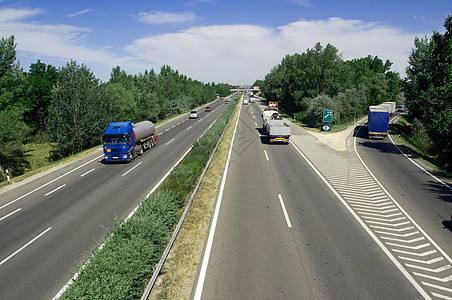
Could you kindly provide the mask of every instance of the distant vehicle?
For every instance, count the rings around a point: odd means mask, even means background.
[[[385,106],[370,106],[368,110],[368,138],[384,138],[388,135],[389,121],[389,112]]]
[[[243,102],[244,105],[248,105],[248,99],[244,99]]]
[[[198,118],[198,111],[196,110],[192,110],[189,115],[189,118],[191,119],[195,118],[194,119]]]
[[[230,103],[230,99],[229,98],[225,100],[225,104],[229,104]]]
[[[399,105],[397,110],[400,112],[406,112],[407,109],[406,108],[404,105]]]
[[[106,163],[117,161],[128,162],[134,159],[137,155],[141,155],[146,150],[156,146],[158,138],[155,134],[155,125],[150,121],[145,121],[134,124],[130,121],[125,122],[110,122],[104,133],[102,140],[103,141],[104,161]]]
[[[278,109],[278,102],[276,101],[269,101],[269,108]]]
[[[206,112],[210,112],[211,111],[211,107],[210,106],[206,106],[205,109]]]

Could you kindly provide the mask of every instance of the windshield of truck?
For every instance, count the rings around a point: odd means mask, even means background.
[[[121,144],[128,143],[128,136],[122,135],[109,134],[105,134],[103,137],[103,143],[106,144]]]

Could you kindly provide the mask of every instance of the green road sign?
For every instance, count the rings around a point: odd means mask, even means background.
[[[328,124],[324,124],[322,127],[322,131],[331,131],[331,126]]]
[[[323,113],[323,122],[332,122],[333,111],[331,110],[324,110]]]

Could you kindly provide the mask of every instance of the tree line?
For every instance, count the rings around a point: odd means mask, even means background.
[[[370,105],[378,105],[385,101],[399,101],[403,99],[402,82],[398,74],[389,70],[392,64],[389,60],[383,61],[377,56],[371,56],[345,61],[342,58],[337,48],[330,44],[323,46],[318,42],[314,47],[301,54],[288,55],[266,75],[264,81],[254,83],[259,84],[267,99],[279,102],[279,106],[282,111],[313,127],[317,127],[321,125],[323,109],[334,109],[334,122],[339,123],[346,123],[363,116]]]
[[[267,99],[273,101],[279,101],[280,110],[313,127],[320,127],[322,123],[322,112],[325,108],[334,110],[334,123],[343,124],[353,121],[366,115],[368,107],[388,101],[393,101],[400,105],[406,105],[409,112],[407,118],[411,122],[410,134],[419,137],[411,140],[430,155],[435,157],[445,167],[452,171],[452,19],[449,14],[444,23],[445,34],[434,32],[432,37],[415,38],[414,47],[408,59],[407,77],[402,79],[400,74],[389,70],[392,64],[389,60],[383,61],[377,56],[370,56],[349,60],[343,60],[337,48],[330,44],[323,46],[319,43],[301,54],[288,55],[265,76],[264,80],[258,80],[253,84],[259,86]]]
[[[117,67],[113,68],[108,82],[101,82],[85,64],[80,64],[73,60],[58,68],[39,61],[31,64],[28,72],[24,72],[16,60],[14,35],[0,40],[0,180],[4,179],[4,170],[9,169],[12,175],[20,175],[27,166],[24,145],[32,139],[52,143],[52,148],[49,159],[57,160],[100,144],[103,132],[110,121],[129,121],[138,122],[144,120],[156,122],[191,109],[213,100],[217,95],[226,96],[232,87],[228,84],[203,83],[181,74],[167,65],[162,66],[159,73],[147,69],[143,74],[131,75]]]

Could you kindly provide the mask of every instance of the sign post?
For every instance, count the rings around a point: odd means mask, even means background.
[[[324,110],[323,112],[323,116],[322,120],[324,124],[321,129],[323,130],[321,131],[331,131],[331,126],[332,125],[328,124],[332,122],[333,112],[333,110]]]

